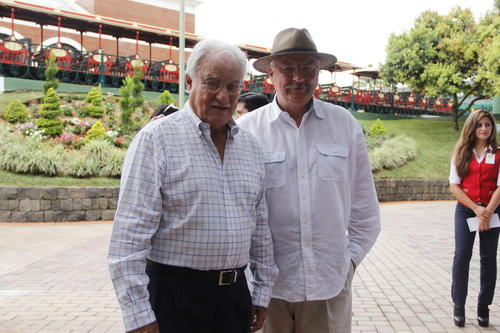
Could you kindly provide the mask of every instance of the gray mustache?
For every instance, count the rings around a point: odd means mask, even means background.
[[[292,84],[285,86],[285,89],[292,89],[303,90],[307,90],[311,88],[311,86],[307,84],[299,83],[295,83],[293,84]]]

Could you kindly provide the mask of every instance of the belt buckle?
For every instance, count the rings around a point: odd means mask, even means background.
[[[238,273],[236,270],[225,270],[219,272],[219,279],[218,284],[219,286],[223,286],[230,285],[236,282]],[[234,275],[234,277],[233,281],[225,282],[224,281],[224,275],[227,273],[233,273]]]

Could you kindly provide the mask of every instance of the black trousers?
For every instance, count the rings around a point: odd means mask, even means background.
[[[150,279],[148,289],[150,296],[150,302],[160,328],[160,333],[246,333],[250,332],[252,302],[245,277],[239,278],[237,282],[228,286],[219,286],[212,283],[187,280],[179,277],[164,274],[150,265],[146,265],[146,272]]]
[[[467,294],[469,275],[469,267],[472,254],[475,237],[477,232],[470,232],[465,219],[476,216],[473,211],[457,202],[455,213],[455,252],[453,261],[452,278],[452,299],[455,305],[461,306],[465,305]],[[487,231],[479,232],[480,250],[480,291],[478,297],[478,304],[484,305],[488,305],[492,304],[495,288],[497,276],[497,250],[499,235],[499,228],[495,228]],[[500,214],[500,206],[495,212]]]

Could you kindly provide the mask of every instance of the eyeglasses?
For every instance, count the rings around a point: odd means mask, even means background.
[[[280,65],[282,66],[274,65],[278,69],[280,73],[290,76],[294,74],[295,72],[296,71],[301,74],[309,76],[315,75],[319,67],[316,65],[310,64],[307,64],[303,65]]]
[[[241,82],[233,82],[226,84],[228,85],[223,85],[219,80],[210,78],[202,81],[202,83],[209,92],[213,93],[217,93],[221,91],[225,86],[227,88],[228,94],[233,95],[239,94],[241,91],[243,86]]]

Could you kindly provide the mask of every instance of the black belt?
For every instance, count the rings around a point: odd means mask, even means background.
[[[159,273],[182,278],[189,280],[206,282],[215,284],[221,286],[231,285],[237,282],[242,276],[243,278],[246,266],[237,269],[219,270],[199,270],[183,267],[172,266],[159,263],[147,259],[147,265]]]

